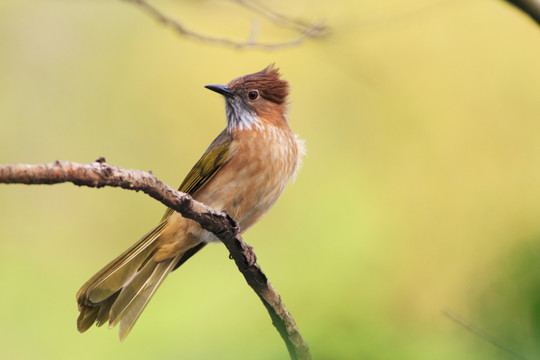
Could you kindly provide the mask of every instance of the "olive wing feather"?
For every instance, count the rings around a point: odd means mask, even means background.
[[[200,189],[226,164],[230,157],[232,139],[225,129],[212,143],[200,159],[194,166],[188,174],[180,186],[179,191],[192,195],[195,195],[198,190]],[[163,216],[162,221],[169,217],[175,210],[168,208]]]

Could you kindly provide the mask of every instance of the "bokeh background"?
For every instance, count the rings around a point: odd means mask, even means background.
[[[291,85],[290,126],[306,140],[309,155],[299,176],[264,220],[247,233],[244,239],[254,245],[259,261],[295,318],[316,359],[516,359],[442,314],[447,310],[496,339],[501,344],[531,360],[540,356],[540,28],[520,12],[499,0],[428,1],[280,0],[266,3],[278,11],[309,21],[324,19],[332,31],[328,37],[279,51],[240,51],[188,41],[157,23],[131,4],[122,1],[2,0],[0,4],[0,163],[42,163],[62,159],[89,163],[102,155],[113,165],[148,170],[175,187],[225,124],[223,99],[203,88],[205,84],[222,83],[275,62]],[[209,246],[166,280],[125,342],[119,344],[116,331],[94,328],[82,335],[76,331],[76,290],[93,274],[157,223],[164,206],[144,195],[116,189],[88,189],[66,184],[51,186],[0,185],[0,356],[5,359],[286,359],[286,351],[265,310],[220,245]],[[151,3],[199,33],[245,39],[254,18],[260,23],[262,41],[281,41],[296,35],[229,1],[161,1]]]

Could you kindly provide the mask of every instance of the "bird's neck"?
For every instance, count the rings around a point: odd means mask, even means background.
[[[257,114],[254,110],[248,110],[242,107],[236,105],[236,103],[231,103],[227,102],[226,106],[227,128],[230,133],[236,130],[260,130],[263,128],[261,120]]]
[[[261,108],[256,111],[253,109],[247,109],[243,107],[237,106],[233,103],[227,103],[226,107],[227,125],[227,129],[229,133],[245,130],[265,130],[268,126],[283,127],[283,126],[288,128],[288,122],[286,116],[280,108],[271,106],[269,107]]]

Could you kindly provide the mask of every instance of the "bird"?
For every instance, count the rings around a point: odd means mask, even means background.
[[[288,82],[282,78],[278,68],[273,63],[260,71],[233,79],[226,85],[207,85],[206,88],[222,95],[225,99],[226,127],[214,140],[180,185],[179,191],[189,194],[195,199],[217,210],[225,210],[238,224],[240,233],[245,232],[264,216],[278,199],[289,182],[293,183],[305,152],[304,141],[291,131],[287,115],[289,88]],[[151,298],[168,275],[208,244],[220,241],[215,235],[201,228],[199,224],[168,208],[158,225],[133,245],[98,272],[81,287],[76,296],[79,313],[77,324],[78,332],[86,332],[95,322],[98,327],[109,321],[109,329],[119,325],[119,335],[121,342],[125,339]]]

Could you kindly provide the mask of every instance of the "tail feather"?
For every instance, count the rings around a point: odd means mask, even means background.
[[[204,242],[200,242],[200,243],[192,247],[183,253],[183,254],[179,260],[175,265],[172,271],[176,270],[179,267],[188,260],[199,251],[206,246],[207,243]]]
[[[96,319],[96,325],[99,327],[103,325],[103,324],[107,322],[110,316],[110,310],[118,296],[119,292],[117,292],[117,293],[110,297],[105,301],[100,304],[99,309],[98,315]]]
[[[130,300],[128,305],[121,310],[121,314],[113,322],[111,318],[111,326],[113,326],[117,323],[120,322],[119,335],[121,341],[125,339],[129,333],[142,312],[158,288],[172,270],[179,257],[178,255],[177,257],[160,262],[147,280],[141,287],[134,297]],[[111,315],[115,311],[114,306],[111,310]],[[130,283],[126,288],[126,289],[131,287]]]
[[[80,313],[80,314],[77,320],[77,327],[80,332],[83,332],[89,329],[93,324],[95,322],[99,312],[99,308],[97,307],[87,307],[83,308],[79,307]]]
[[[144,289],[154,275],[158,265],[155,261],[151,261],[144,266],[140,271],[136,273],[136,276],[123,287],[119,294],[110,311],[110,327],[115,326],[118,322],[123,314],[135,299]]]
[[[121,341],[127,336],[138,318],[155,292],[166,277],[173,269],[183,254],[158,262],[152,260],[158,244],[158,240],[167,222],[165,220],[135,244],[106,266],[83,285],[77,294],[77,300],[80,313],[77,323],[78,331],[83,332],[87,330],[95,323],[99,327],[109,320],[110,328],[120,323],[120,335]]]
[[[135,272],[147,259],[150,254],[156,247],[156,241],[167,223],[165,220],[140,240],[97,273],[83,285],[77,294],[77,299],[79,303],[84,299],[88,300],[92,303],[100,303],[115,293],[121,288],[126,277]]]

